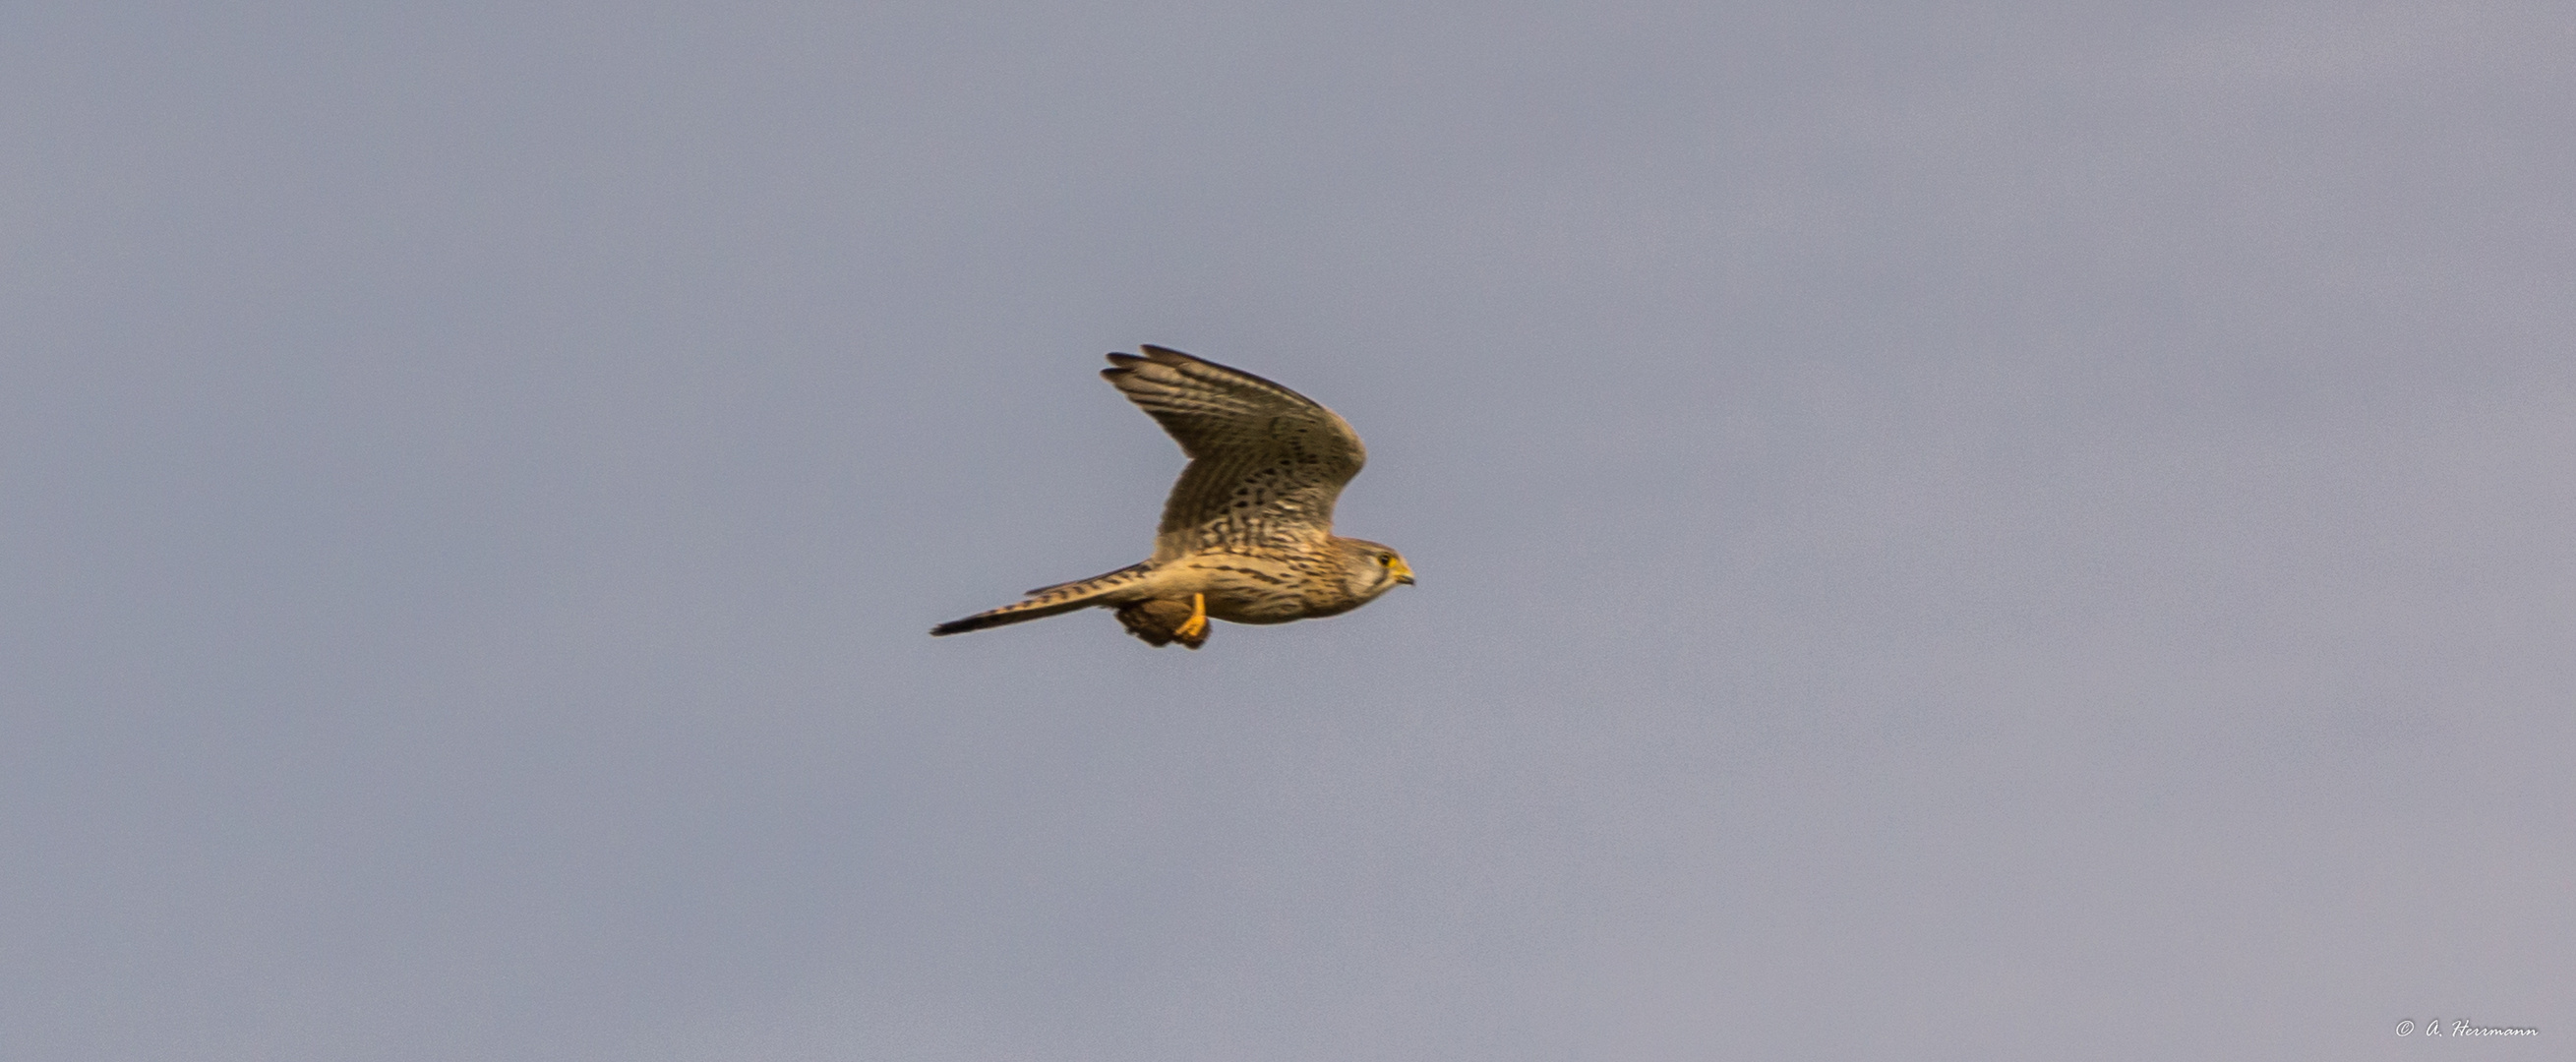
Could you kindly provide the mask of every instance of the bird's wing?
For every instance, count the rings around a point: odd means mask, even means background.
[[[1166,429],[1192,460],[1171,491],[1158,531],[1155,562],[1211,548],[1273,546],[1294,548],[1319,541],[1329,534],[1335,497],[1364,464],[1365,448],[1348,424],[1328,409],[1277,383],[1176,351],[1147,345],[1140,356],[1113,352],[1103,376]]]

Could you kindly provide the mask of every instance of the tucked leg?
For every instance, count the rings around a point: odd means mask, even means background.
[[[1158,647],[1167,645],[1176,639],[1180,628],[1187,624],[1194,610],[1191,605],[1178,599],[1155,599],[1126,605],[1117,610],[1118,619],[1130,633],[1151,645]],[[1199,642],[1204,642],[1205,635],[1203,631],[1196,636]]]
[[[1205,606],[1205,593],[1195,593],[1192,598],[1192,605],[1189,617],[1174,629],[1173,637],[1192,650],[1200,648],[1207,640],[1209,627]]]

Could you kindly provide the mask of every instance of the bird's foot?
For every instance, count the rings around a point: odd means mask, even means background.
[[[1195,593],[1193,597],[1191,616],[1173,630],[1173,638],[1193,650],[1197,649],[1207,641],[1209,626],[1205,605],[1205,593]]]

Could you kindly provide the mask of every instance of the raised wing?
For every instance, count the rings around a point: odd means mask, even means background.
[[[1164,427],[1192,460],[1170,493],[1158,532],[1154,561],[1159,562],[1200,550],[1265,545],[1291,547],[1319,540],[1329,535],[1335,498],[1365,462],[1365,447],[1347,423],[1326,408],[1272,381],[1175,351],[1147,345],[1142,356],[1113,353],[1103,376]]]

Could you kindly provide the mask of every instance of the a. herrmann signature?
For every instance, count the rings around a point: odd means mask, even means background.
[[[2503,1027],[2474,1025],[2467,1019],[2454,1019],[2446,1028],[2441,1019],[2433,1018],[2419,1023],[2411,1019],[2399,1021],[2394,1030],[2399,1037],[2418,1035],[2427,1037],[2446,1036],[2536,1036],[2539,1030],[2529,1027]]]

